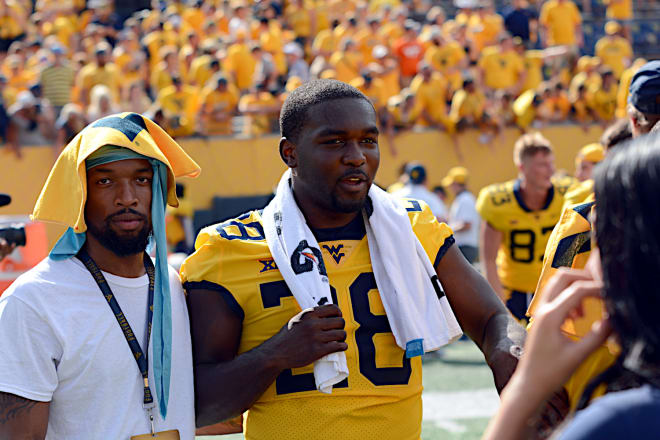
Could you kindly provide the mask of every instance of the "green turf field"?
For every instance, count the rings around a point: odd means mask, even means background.
[[[471,341],[459,341],[446,348],[442,359],[425,359],[423,364],[424,378],[424,419],[422,429],[422,440],[473,440],[480,439],[490,417],[496,410],[499,399],[495,390],[490,371],[483,360],[483,356]],[[239,440],[244,438],[241,434],[233,435],[196,437],[200,440]]]

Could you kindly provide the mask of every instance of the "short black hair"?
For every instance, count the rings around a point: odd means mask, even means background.
[[[285,101],[281,109],[279,121],[281,136],[295,142],[298,138],[302,129],[305,124],[308,110],[315,105],[335,100],[351,98],[358,99],[362,99],[369,103],[373,109],[373,104],[364,94],[354,87],[346,83],[332,79],[318,79],[305,83],[291,92]]]

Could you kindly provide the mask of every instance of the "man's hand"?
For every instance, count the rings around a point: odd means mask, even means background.
[[[347,350],[345,324],[341,311],[335,304],[316,307],[313,311],[305,313],[299,322],[293,325],[291,329],[286,324],[267,344],[273,352],[272,354],[282,369],[289,368],[299,368],[310,364],[326,355],[336,352]]]
[[[0,237],[0,260],[2,260],[3,259],[13,251],[15,247],[15,243],[9,244],[4,238]]]

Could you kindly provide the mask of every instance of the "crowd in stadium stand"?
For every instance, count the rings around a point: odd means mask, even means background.
[[[0,4],[0,136],[11,150],[20,155],[20,145],[54,144],[56,153],[89,121],[120,111],[144,112],[174,136],[259,135],[276,131],[278,111],[287,94],[301,83],[314,78],[333,78],[353,84],[372,100],[388,138],[393,141],[395,133],[416,127],[437,128],[456,138],[468,126],[482,131],[481,142],[488,143],[504,126],[518,126],[522,131],[547,123],[572,120],[584,126],[596,122],[605,125],[624,113],[629,79],[644,60],[634,59],[627,22],[632,16],[632,0],[609,1],[605,36],[596,43],[594,56],[580,56],[583,39],[580,11],[572,0],[550,0],[536,4],[515,0],[498,13],[490,0],[459,0],[457,14],[450,18],[439,4],[426,0],[377,0],[365,1],[319,0],[265,1],[256,2],[177,0],[152,2],[152,8],[133,13],[124,20],[118,17],[111,0],[36,0],[3,0]]]

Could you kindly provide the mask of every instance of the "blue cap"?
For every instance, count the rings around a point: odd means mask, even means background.
[[[411,183],[416,184],[422,184],[426,179],[426,170],[421,164],[417,163],[410,163],[406,168],[406,172],[408,175]]]
[[[629,88],[628,103],[634,106],[636,109],[645,114],[660,115],[660,60],[657,60],[649,62],[642,66],[632,78]]]
[[[64,47],[58,44],[56,44],[51,47],[51,52],[54,54],[61,55],[65,53],[65,51]]]

